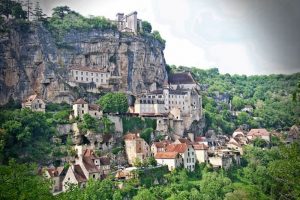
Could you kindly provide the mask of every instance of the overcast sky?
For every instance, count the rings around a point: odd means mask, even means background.
[[[104,16],[108,18],[114,19],[117,12],[129,13],[136,10],[139,18],[150,22],[154,30],[158,30],[166,41],[165,57],[168,64],[191,66],[202,68],[218,67],[221,73],[240,74],[244,74],[248,75],[259,74],[289,73],[300,72],[300,0],[41,0],[40,2],[42,7],[47,14],[51,14],[51,9],[60,5],[66,5],[85,16],[91,15],[100,16]]]

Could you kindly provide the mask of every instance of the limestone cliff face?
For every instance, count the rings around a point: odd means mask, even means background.
[[[163,52],[165,46],[153,38],[147,37],[129,35],[112,30],[98,30],[80,31],[74,30],[70,31],[59,39],[59,44],[43,25],[39,24],[32,24],[28,26],[18,26],[11,24],[10,33],[0,37],[0,104],[6,104],[11,96],[15,100],[21,101],[29,95],[37,92],[41,97],[49,101],[56,102],[66,101],[69,102],[80,96],[86,95],[92,98],[96,96],[86,93],[85,87],[74,87],[69,84],[70,72],[70,68],[74,66],[79,66],[101,68],[111,72],[113,76],[117,77],[118,82],[115,85],[114,89],[136,94],[148,90],[156,84],[160,88],[167,77],[165,66],[165,62]]]

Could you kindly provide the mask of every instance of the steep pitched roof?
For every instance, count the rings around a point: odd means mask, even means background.
[[[237,140],[238,139],[231,138],[228,143],[228,144],[232,144],[236,146],[241,147],[241,146]]]
[[[95,104],[89,104],[88,106],[89,110],[99,111],[100,110],[100,106]]]
[[[189,139],[183,138],[179,138],[178,140],[180,143],[191,144],[191,141]]]
[[[159,142],[155,142],[152,144],[158,148],[165,148],[167,145],[171,144],[171,141],[167,140],[164,140]]]
[[[208,148],[208,146],[204,144],[200,143],[202,144],[193,144],[194,150],[207,150]]]
[[[199,136],[195,137],[194,141],[197,142],[203,142],[207,139],[206,138],[202,136]]]
[[[89,173],[96,173],[100,172],[96,165],[94,163],[93,159],[90,157],[83,157],[83,164],[86,169]]]
[[[77,100],[73,103],[76,104],[87,104],[87,102],[81,98]]]
[[[265,129],[251,129],[247,135],[248,136],[268,136],[271,134]]]
[[[188,149],[188,145],[185,143],[181,144],[171,144],[166,147],[166,151],[169,152],[174,152],[183,153]]]
[[[100,164],[103,165],[110,165],[110,159],[107,157],[100,157]]]
[[[154,155],[155,159],[174,159],[178,156],[178,152],[158,152],[155,156]]]
[[[169,77],[169,83],[172,84],[194,84],[196,83],[194,79],[191,74],[192,73],[186,72],[181,72],[183,73],[178,73],[170,74]]]
[[[48,168],[46,169],[50,176],[52,177],[56,177],[64,174],[62,173],[66,171],[64,168],[65,167],[58,167],[56,168]]]
[[[87,180],[86,176],[85,176],[83,171],[81,167],[79,166],[81,165],[74,165],[74,171],[73,169],[74,175],[76,179],[79,183],[82,182],[86,182]]]

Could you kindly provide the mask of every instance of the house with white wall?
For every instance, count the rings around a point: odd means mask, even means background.
[[[181,143],[183,144],[171,144],[167,146],[166,151],[167,152],[178,152],[182,159],[183,167],[187,169],[187,170],[194,171],[195,167],[196,159],[195,152],[193,146],[185,143]]]
[[[43,99],[38,97],[37,94],[36,94],[29,96],[26,100],[22,102],[22,108],[28,108],[33,111],[44,112],[45,112],[46,104],[44,100]]]
[[[171,171],[181,166],[182,164],[182,158],[178,152],[157,152],[154,157],[158,164],[163,165],[167,165],[169,170],[170,171]]]

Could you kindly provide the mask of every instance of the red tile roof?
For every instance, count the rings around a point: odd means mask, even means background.
[[[87,104],[87,102],[85,101],[81,98],[77,100],[73,103],[76,104]]]
[[[169,152],[174,152],[183,153],[188,149],[188,145],[185,143],[181,144],[171,144],[166,147],[166,151]]]
[[[158,148],[164,148],[168,145],[172,143],[172,142],[168,140],[164,140],[159,142],[154,142],[153,144]]]
[[[189,144],[192,142],[188,139],[184,138],[180,138],[178,139],[180,143],[184,143]]]
[[[265,129],[251,129],[247,135],[248,136],[268,136],[271,134]]]
[[[74,165],[74,169],[73,171],[76,179],[79,183],[82,182],[86,182],[87,180],[86,176],[85,176],[83,171],[81,167],[79,166],[81,165]]]
[[[155,159],[174,159],[178,156],[178,152],[158,152],[157,154],[156,152]]]
[[[208,148],[208,146],[204,144],[193,144],[194,149],[197,150],[207,150]]]
[[[205,141],[206,138],[201,136],[196,136],[198,137],[195,137],[194,141],[197,142],[201,142]]]

